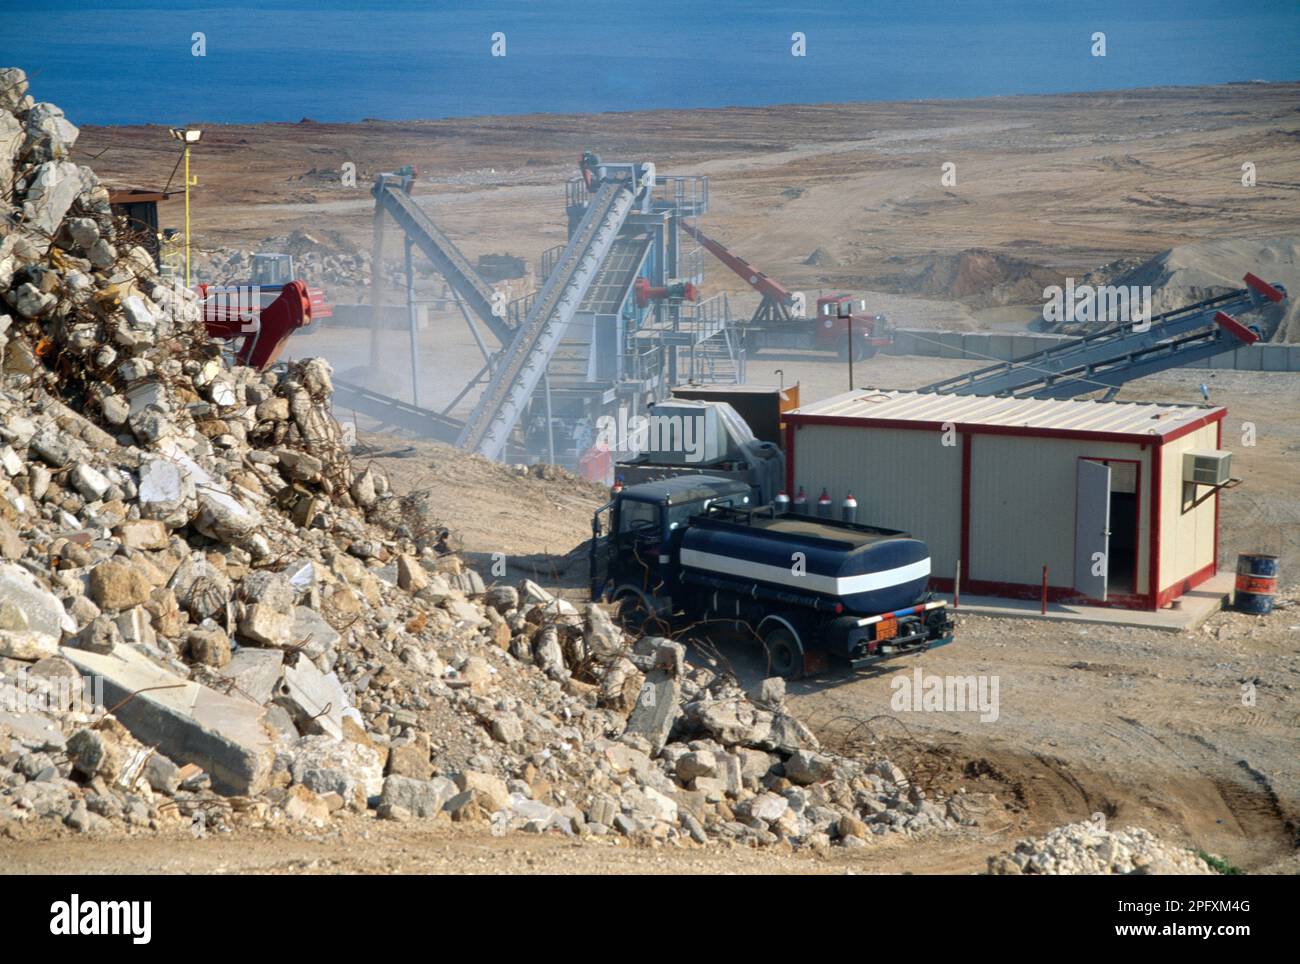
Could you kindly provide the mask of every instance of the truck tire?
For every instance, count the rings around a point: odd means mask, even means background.
[[[769,621],[765,629],[760,627],[762,638],[768,656],[768,670],[771,674],[780,676],[788,680],[796,680],[802,678],[804,670],[804,649],[796,632],[783,622]]]
[[[659,628],[662,620],[642,593],[634,589],[621,589],[614,599],[618,603],[617,620],[625,630],[634,635],[642,635],[650,629]]]

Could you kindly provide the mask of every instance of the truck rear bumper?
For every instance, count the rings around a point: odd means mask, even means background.
[[[917,654],[950,643],[953,638],[954,623],[943,601],[933,601],[894,612],[858,619],[853,622],[846,641],[845,654],[854,668],[872,665],[890,659]]]
[[[918,654],[950,643],[953,638],[951,634],[937,639],[922,639],[906,642],[900,640],[895,644],[882,644],[875,653],[850,658],[849,663],[855,670],[881,663],[896,658]]]

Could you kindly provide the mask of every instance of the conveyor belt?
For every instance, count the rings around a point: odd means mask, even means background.
[[[334,404],[357,412],[380,421],[387,425],[404,429],[422,437],[454,444],[463,426],[462,422],[440,414],[350,383],[333,378]]]
[[[1246,287],[1156,316],[1145,327],[1129,321],[1026,356],[933,383],[916,390],[941,394],[1051,398],[1069,398],[1107,387],[1111,396],[1124,382],[1170,368],[1190,364],[1252,342],[1258,337],[1234,319],[1230,312],[1246,313],[1285,299],[1286,291],[1279,285],[1269,285],[1252,274],[1245,275]]]
[[[492,308],[493,289],[484,282],[458,248],[437,227],[429,216],[398,185],[380,178],[372,192],[384,209],[429,259],[447,282],[481,321],[490,329],[503,345],[511,344],[515,331],[506,318],[494,314]]]
[[[509,436],[563,338],[564,332],[590,287],[631,210],[635,197],[634,186],[609,180],[591,197],[584,215],[550,277],[532,305],[459,438],[457,443],[491,458],[500,458]]]

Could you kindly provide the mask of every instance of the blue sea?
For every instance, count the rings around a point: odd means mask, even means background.
[[[1214,2],[1207,0],[987,0],[879,0],[770,3],[733,0],[613,0],[408,0],[372,4],[339,0],[240,2],[125,0],[94,3],[0,0],[0,65],[22,66],[32,77],[36,98],[57,103],[79,124],[188,123],[437,118],[497,114],[593,112],[826,102],[955,98],[1300,78],[1300,5],[1294,0]],[[1106,56],[1093,56],[1095,33],[1105,34]],[[504,56],[492,56],[493,34],[504,35]],[[803,35],[805,56],[792,56],[795,33]],[[205,55],[196,57],[196,34],[202,34]]]

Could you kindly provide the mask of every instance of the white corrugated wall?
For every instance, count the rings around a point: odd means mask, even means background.
[[[1211,424],[1165,445],[1161,480],[1163,512],[1161,522],[1160,589],[1167,588],[1179,580],[1185,579],[1211,563],[1214,557],[1215,507],[1219,495],[1215,493],[1194,509],[1189,508],[1194,499],[1190,487],[1185,487],[1183,481],[1183,454],[1193,449],[1216,450],[1217,427]],[[1204,497],[1209,490],[1200,485],[1195,494]]]
[[[1059,587],[1074,586],[1075,512],[1078,460],[1085,458],[1139,461],[1141,468],[1141,495],[1138,515],[1136,593],[1147,593],[1149,559],[1150,505],[1150,452],[1135,444],[1023,436],[979,434],[972,436],[970,565],[963,579],[1036,585],[1041,581],[1042,565],[1047,564],[1049,585]]]
[[[929,543],[933,575],[951,579],[960,548],[961,496],[961,444],[945,446],[939,432],[821,425],[806,425],[795,428],[794,484],[805,488],[811,507],[826,486],[838,512],[840,503],[850,491],[859,503],[858,522],[907,531]]]
[[[1148,593],[1151,510],[1151,449],[1134,444],[978,433],[971,435],[971,558],[962,576],[963,585],[973,580],[1038,585],[1044,563],[1052,586],[1074,585],[1075,508],[1077,465],[1080,458],[1137,460],[1141,467],[1135,592]],[[928,430],[878,429],[858,426],[802,425],[794,431],[794,484],[805,488],[811,508],[825,486],[837,506],[850,490],[859,500],[859,522],[906,530],[930,544],[933,576],[952,579],[960,552],[961,522],[962,437],[945,446],[941,432]]]

